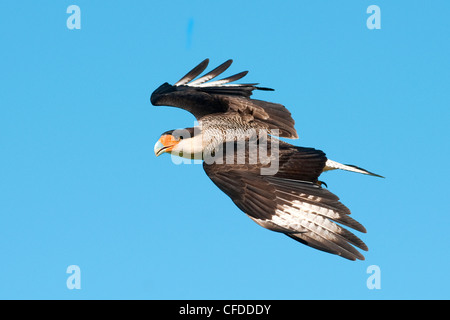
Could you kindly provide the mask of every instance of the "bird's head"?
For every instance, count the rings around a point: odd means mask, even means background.
[[[197,152],[196,144],[194,138],[194,128],[188,128],[184,129],[171,130],[163,133],[154,146],[154,150],[156,157],[164,153],[170,153],[178,156],[191,158],[191,156]]]
[[[158,156],[164,153],[170,152],[178,145],[181,140],[181,138],[173,135],[174,130],[171,130],[164,133],[163,133],[156,143],[154,147],[154,151],[156,156]]]

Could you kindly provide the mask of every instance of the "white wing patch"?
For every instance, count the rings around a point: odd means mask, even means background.
[[[322,248],[327,248],[337,254],[345,256],[351,259],[357,258],[363,260],[364,256],[355,249],[352,245],[367,251],[367,246],[355,235],[334,221],[340,222],[346,225],[350,225],[360,231],[365,231],[364,227],[349,217],[347,213],[327,208],[325,204],[321,205],[313,204],[306,202],[308,200],[320,203],[321,198],[316,196],[301,193],[297,196],[300,200],[302,197],[305,201],[299,200],[289,200],[279,196],[277,202],[282,203],[278,205],[274,215],[268,220],[251,218],[257,223],[266,228],[271,230],[285,233],[292,237],[302,239],[310,243],[314,241],[315,247]],[[292,199],[292,194],[289,195]]]

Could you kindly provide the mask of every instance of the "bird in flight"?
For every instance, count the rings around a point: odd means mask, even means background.
[[[194,115],[199,125],[190,128],[173,130],[163,133],[155,145],[154,150],[156,156],[166,153],[186,158],[203,160],[204,171],[217,187],[230,197],[236,206],[262,227],[285,234],[291,238],[316,249],[337,255],[350,260],[365,260],[358,248],[367,252],[368,248],[362,240],[347,228],[365,233],[366,229],[350,216],[350,210],[340,202],[338,197],[323,187],[325,183],[319,180],[319,176],[325,171],[338,169],[381,177],[360,167],[338,163],[327,158],[324,152],[311,148],[295,146],[278,139],[277,137],[293,139],[299,138],[291,114],[283,105],[250,98],[254,90],[274,90],[260,86],[256,83],[232,83],[246,76],[247,70],[220,80],[211,81],[225,71],[233,63],[230,59],[211,71],[199,77],[208,66],[209,59],[205,59],[173,85],[164,83],[152,93],[150,100],[153,105],[178,107],[187,111]]]

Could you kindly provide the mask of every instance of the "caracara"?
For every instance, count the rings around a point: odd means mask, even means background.
[[[207,66],[210,60],[206,59],[173,85],[164,83],[151,94],[151,104],[158,106],[162,105],[181,108],[193,114],[199,123],[195,127],[168,131],[162,134],[154,148],[156,156],[166,153],[186,158],[203,160],[203,168],[214,184],[230,197],[234,203],[256,223],[267,229],[285,234],[293,239],[316,249],[338,255],[350,260],[364,260],[364,256],[357,249],[368,251],[366,244],[346,227],[365,233],[366,229],[359,223],[350,217],[350,210],[340,202],[338,197],[321,186],[326,183],[318,180],[321,173],[328,170],[340,169],[375,176],[380,176],[355,166],[346,165],[327,159],[325,153],[319,150],[291,145],[276,138],[280,137],[293,139],[298,138],[291,114],[283,105],[249,98],[254,90],[273,90],[268,88],[259,87],[257,83],[232,84],[246,75],[246,71],[220,80],[210,81],[225,71],[232,64],[231,59],[197,79]]]

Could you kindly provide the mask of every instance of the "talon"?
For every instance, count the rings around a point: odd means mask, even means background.
[[[321,181],[317,181],[317,186],[318,184],[321,188],[323,184],[326,188],[328,188],[327,184],[325,182]]]

